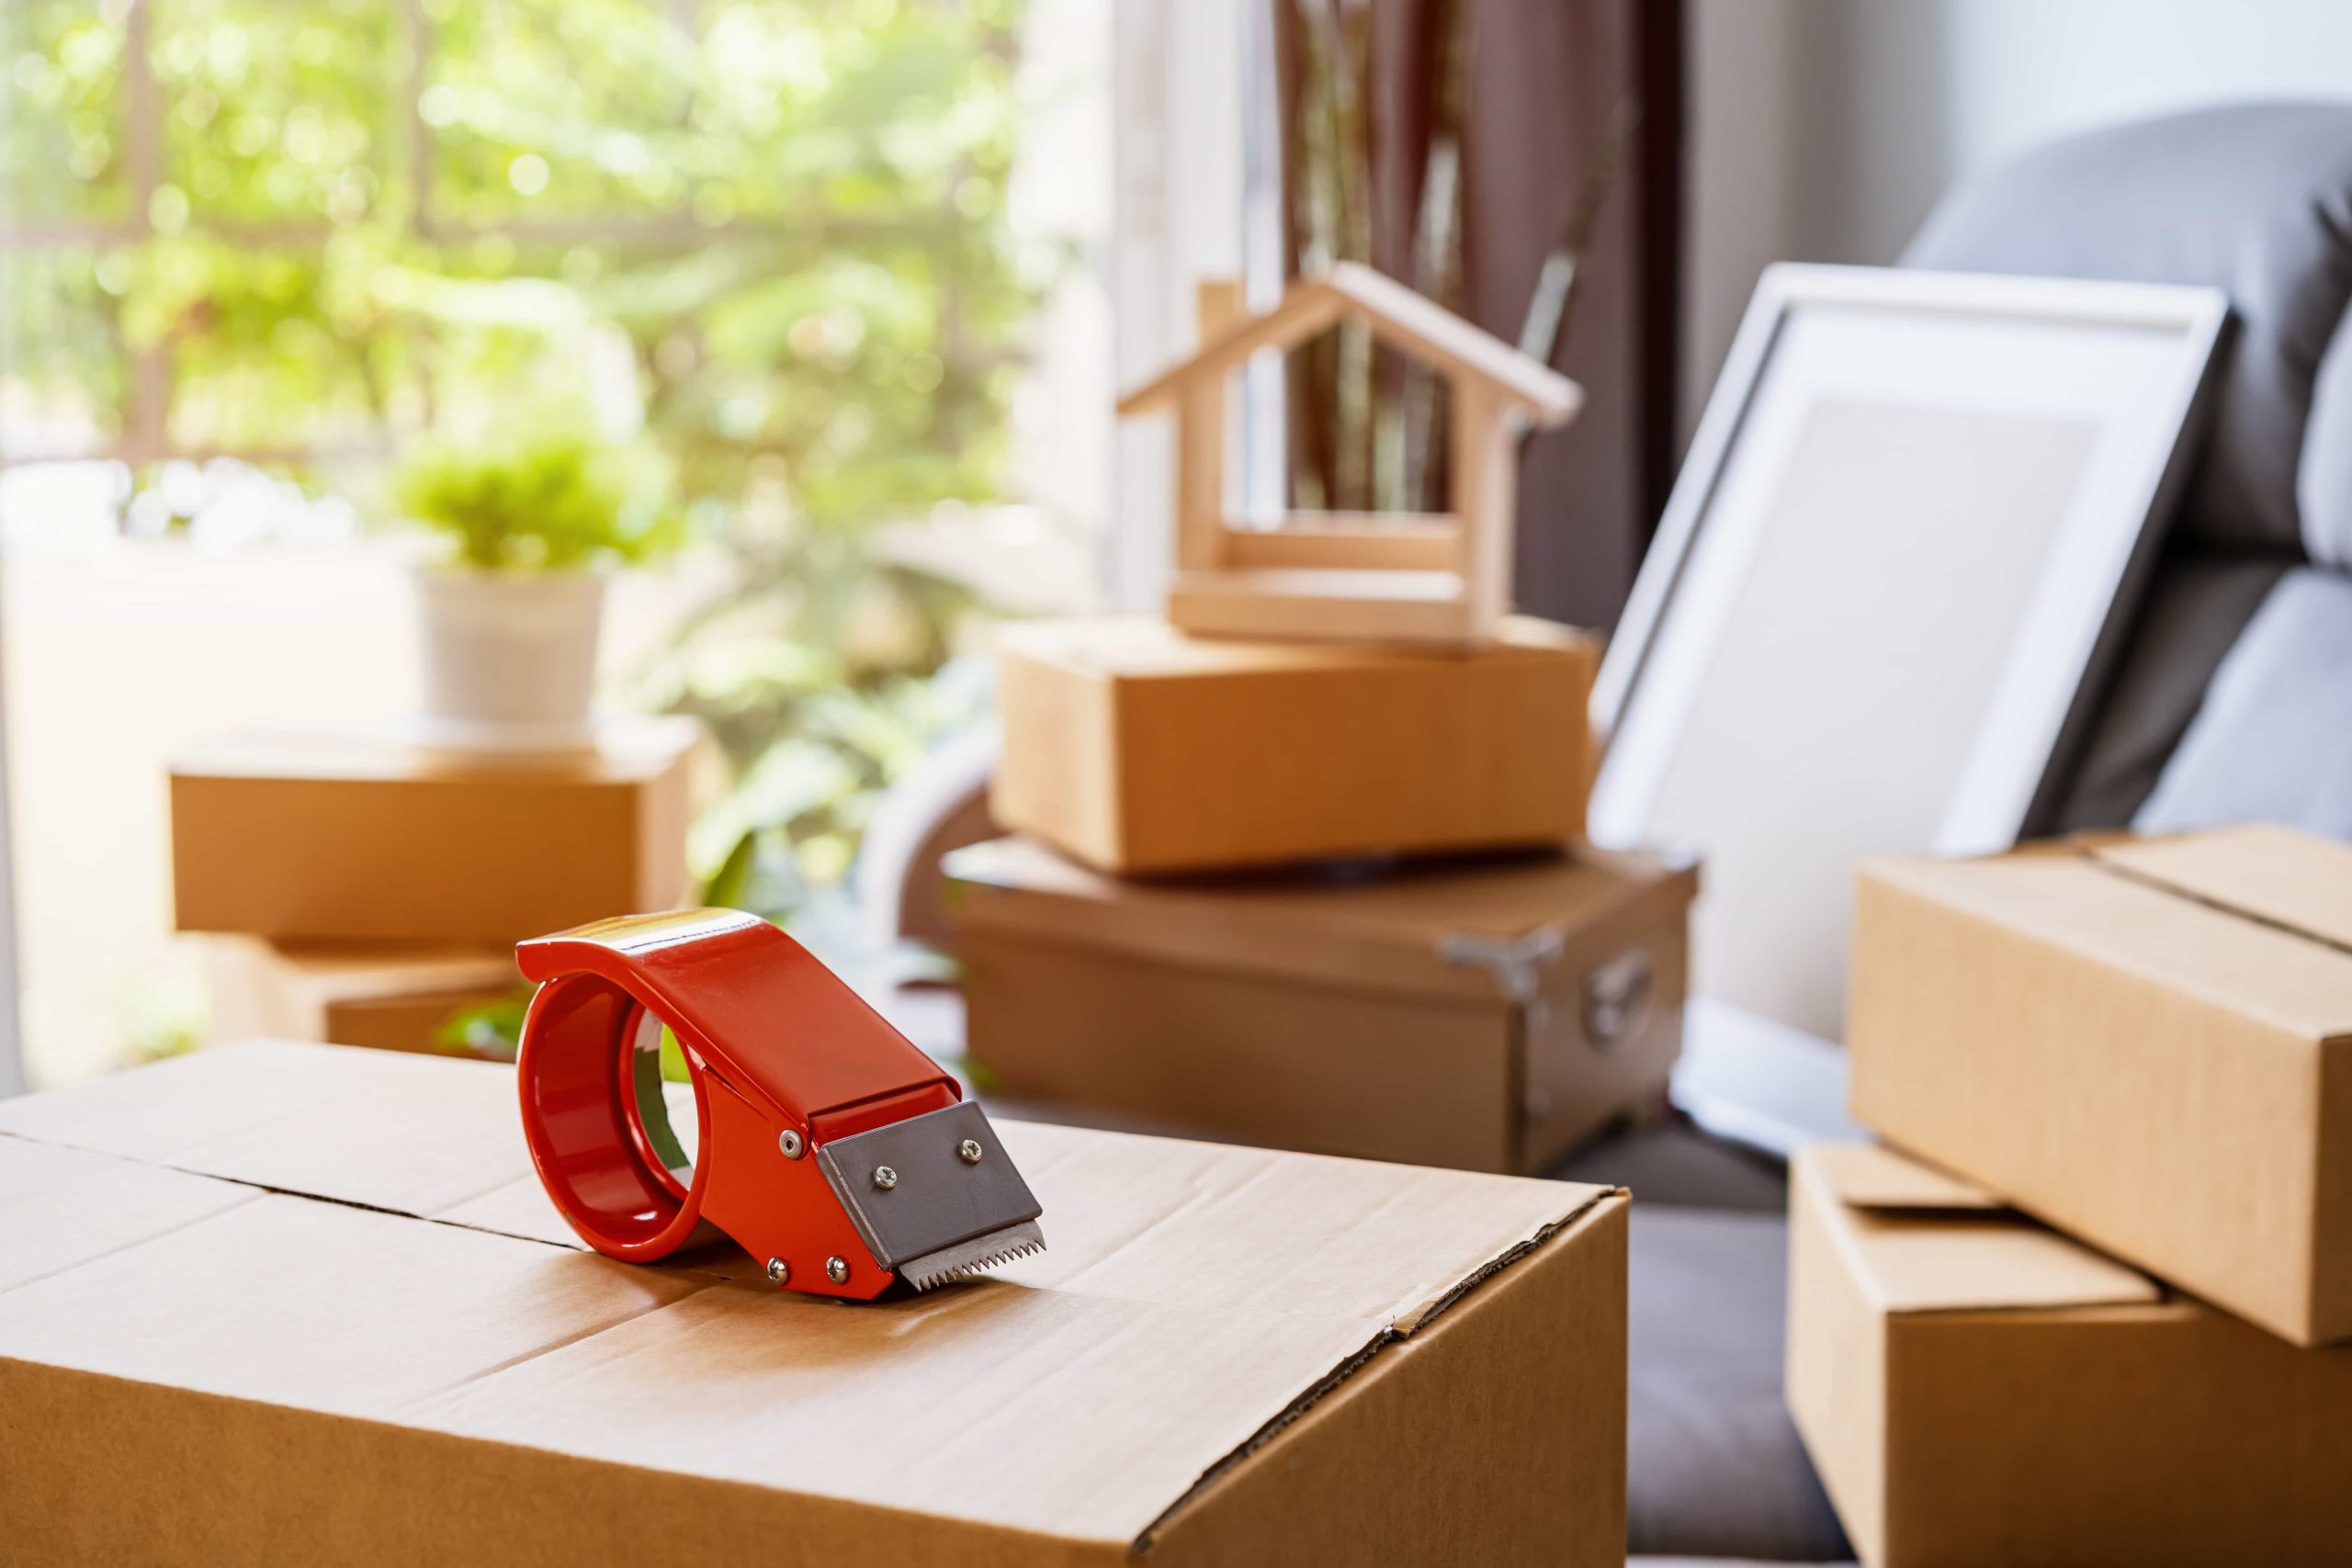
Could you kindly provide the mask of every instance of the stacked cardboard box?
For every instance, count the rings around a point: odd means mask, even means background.
[[[1788,1397],[1851,1537],[1872,1568],[1971,1563],[2340,1563],[2352,1529],[2352,848],[2276,829],[2245,828],[2157,840],[2088,839],[1968,862],[1890,863],[1865,872],[1859,895],[1849,1025],[1855,1115],[1905,1152],[1826,1148],[1800,1160],[1794,1189]]]
[[[649,1269],[587,1255],[550,1205],[523,1146],[511,1072],[482,1064],[261,1042],[0,1103],[0,1510],[10,1563],[773,1562],[803,1564],[1324,1565],[1463,1562],[1512,1568],[1601,1568],[1624,1562],[1625,1195],[1611,1189],[1403,1168],[1002,1121],[997,1126],[1044,1204],[1051,1247],[973,1284],[856,1306],[778,1292],[732,1247]]]
[[[1231,281],[1202,285],[1197,353],[1123,400],[1122,412],[1175,415],[1174,559],[1164,616],[1067,620],[1012,627],[1000,646],[1003,744],[990,812],[1023,840],[968,848],[950,860],[972,1058],[1001,1092],[1250,1142],[1488,1170],[1538,1170],[1612,1118],[1660,1105],[1679,1040],[1689,866],[1576,852],[1592,768],[1587,712],[1596,649],[1579,632],[1510,613],[1518,431],[1572,418],[1582,393],[1561,375],[1375,273],[1345,265],[1297,281],[1273,309],[1252,316]],[[1422,365],[1449,389],[1446,510],[1442,515],[1228,517],[1224,454],[1227,379],[1255,355],[1287,351],[1342,320]]]
[[[687,769],[696,733],[690,720],[647,720],[608,725],[594,749],[561,753],[450,754],[370,734],[244,735],[194,748],[175,761],[170,781],[175,919],[180,931],[210,933],[214,1041],[266,1033],[409,1050],[437,1049],[441,1023],[458,1010],[501,999],[519,984],[511,957],[514,942],[602,916],[673,907],[686,897]]]
[[[972,1057],[1005,1097],[1081,1108],[1126,1121],[1280,1146],[1498,1171],[1540,1170],[1611,1121],[1658,1108],[1680,1038],[1687,909],[1697,878],[1688,863],[1575,848],[1590,768],[1586,708],[1594,649],[1583,635],[1521,616],[1491,643],[1457,650],[1194,637],[1147,618],[1044,623],[1012,628],[1003,639],[1001,688],[1006,734],[991,811],[1020,837],[960,851],[947,860]]]

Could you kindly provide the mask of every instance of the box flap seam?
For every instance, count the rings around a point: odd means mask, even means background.
[[[269,1195],[267,1191],[250,1188],[250,1184],[231,1182],[227,1184],[249,1189],[245,1196],[222,1207],[204,1212],[161,1230],[147,1232],[92,1253],[85,1254],[64,1264],[0,1284],[1,1294],[50,1280],[155,1241],[160,1238],[191,1227]],[[0,1132],[0,1136],[40,1147],[55,1147],[4,1132]]]
[[[2084,858],[2105,874],[2296,940],[2308,942],[2346,957],[2352,957],[2352,945],[2294,921],[2185,886],[2144,869],[2113,861],[2094,848],[2086,851]]]
[[[113,1150],[91,1149],[0,1129],[0,1136],[38,1147],[67,1148],[141,1168],[172,1171],[249,1190],[254,1197],[277,1196],[342,1207],[550,1247],[562,1252],[589,1255],[589,1249],[572,1244],[409,1209],[288,1187],[171,1162],[128,1156]],[[661,1266],[664,1273],[699,1279],[710,1283],[730,1282],[725,1274],[667,1262]],[[452,1201],[447,1207],[458,1208],[508,1186],[515,1179],[510,1174],[481,1190]]]

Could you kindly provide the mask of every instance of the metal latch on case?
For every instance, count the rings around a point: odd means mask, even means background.
[[[923,1290],[1042,1249],[1041,1208],[986,1118],[949,1076],[785,932],[741,910],[703,909],[605,920],[519,944],[517,964],[538,986],[525,1019],[517,1066],[524,1126],[534,1166],[565,1222],[599,1253],[644,1263],[724,1235],[747,1249],[777,1286],[810,1293],[868,1300],[900,1282]],[[666,1027],[687,1064],[699,1134],[690,1163],[669,1129],[647,1056]],[[648,1081],[660,1125],[647,1122]]]
[[[1653,987],[1654,966],[1646,950],[1635,949],[1622,953],[1586,974],[1580,990],[1580,1020],[1586,1041],[1597,1049],[1607,1050],[1633,1032],[1645,1015]]]

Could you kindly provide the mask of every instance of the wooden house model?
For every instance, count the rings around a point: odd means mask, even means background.
[[[1177,418],[1175,567],[1166,614],[1178,628],[1200,635],[1469,647],[1487,642],[1510,607],[1518,441],[1522,425],[1557,426],[1575,415],[1583,396],[1576,383],[1376,271],[1342,263],[1323,275],[1299,280],[1272,310],[1256,317],[1238,314],[1235,285],[1203,285],[1199,351],[1120,401],[1122,415],[1173,409]],[[1225,513],[1225,444],[1227,378],[1261,350],[1286,351],[1347,319],[1362,322],[1377,340],[1423,363],[1446,378],[1452,397],[1449,510],[1444,515],[1289,514],[1274,526],[1238,525]]]

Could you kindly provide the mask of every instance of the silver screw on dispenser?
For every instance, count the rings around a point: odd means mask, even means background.
[[[772,1258],[767,1262],[765,1271],[771,1281],[780,1286],[788,1283],[790,1277],[790,1267],[785,1259]]]
[[[968,1165],[978,1165],[983,1156],[982,1145],[976,1140],[967,1138],[959,1143],[957,1149],[958,1155],[962,1161]]]
[[[796,1130],[786,1128],[779,1135],[778,1145],[782,1154],[788,1159],[798,1159],[803,1154],[805,1145],[801,1134]]]
[[[872,1175],[872,1180],[875,1187],[883,1190],[888,1190],[895,1188],[899,1179],[898,1175],[893,1168],[884,1165],[876,1168]]]
[[[846,1260],[838,1255],[826,1259],[825,1269],[829,1280],[837,1285],[846,1283],[851,1269]]]

